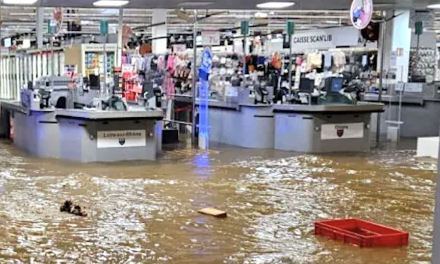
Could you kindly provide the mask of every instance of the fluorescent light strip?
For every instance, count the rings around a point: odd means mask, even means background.
[[[428,5],[427,8],[432,9],[440,9],[440,3],[438,4],[436,4]]]
[[[35,4],[38,0],[3,0],[3,3],[7,5],[31,5]]]
[[[296,3],[292,2],[268,2],[264,3],[258,4],[257,5],[258,8],[267,9],[278,9],[290,7],[294,5]]]
[[[128,1],[124,1],[114,0],[116,1],[108,0],[101,0],[93,3],[94,6],[101,7],[120,7],[128,4],[130,2]]]

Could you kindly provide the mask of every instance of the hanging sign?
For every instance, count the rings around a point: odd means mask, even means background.
[[[174,44],[173,46],[172,44],[173,52],[185,52],[187,48],[187,45],[185,44]]]
[[[126,47],[130,38],[132,34],[132,30],[131,27],[127,26],[128,25],[123,25],[122,30],[122,47]]]
[[[122,74],[127,73],[134,73],[136,72],[135,67],[134,65],[128,64],[123,64],[121,70],[121,72]]]
[[[367,27],[371,21],[373,12],[373,1],[371,0],[353,0],[350,11],[350,15],[352,24],[356,29],[361,30]]]
[[[322,125],[321,130],[321,140],[345,139],[363,138],[364,136],[364,124],[362,123],[348,123],[344,124],[328,124]]]
[[[109,21],[107,20],[101,20],[100,23],[100,34],[106,36],[104,35],[108,35],[109,29]]]
[[[390,54],[390,66],[394,68],[397,67],[397,52],[395,51],[391,51]]]
[[[294,28],[295,26],[294,21],[287,21],[286,26],[286,31],[287,35],[291,36],[292,35],[294,34]]]
[[[220,45],[220,32],[218,31],[203,31],[201,32],[202,38],[202,45],[205,46],[216,46]]]
[[[419,21],[415,22],[415,34],[418,35],[422,35],[423,33],[423,23],[422,21]]]
[[[29,39],[23,39],[22,45],[21,48],[23,49],[27,49],[31,47],[31,40]]]
[[[48,33],[53,35],[56,36],[60,34],[63,24],[63,13],[61,8],[55,8],[53,12],[53,18],[48,21]]]
[[[322,49],[335,48],[339,46],[357,46],[359,37],[359,31],[352,27],[338,27],[340,28],[335,28],[316,30],[306,31],[297,33],[292,36],[292,48],[296,50],[305,50]]]
[[[248,35],[249,33],[249,21],[241,21],[241,34],[244,35]]]

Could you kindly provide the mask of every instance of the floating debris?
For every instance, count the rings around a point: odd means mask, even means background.
[[[87,217],[87,213],[83,212],[81,206],[77,205],[74,205],[72,201],[66,200],[60,208],[61,213],[62,212],[66,212],[75,215],[83,217]]]
[[[224,218],[227,217],[227,213],[224,211],[219,210],[214,208],[205,208],[200,210],[199,209],[199,214],[200,213],[204,214],[209,215],[220,218]]]

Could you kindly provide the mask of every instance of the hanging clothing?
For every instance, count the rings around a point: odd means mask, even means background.
[[[168,55],[166,70],[172,75],[174,74],[175,68],[175,59],[174,55],[170,55],[169,57]]]
[[[166,65],[165,56],[159,56],[158,59],[157,65],[158,71],[161,71],[166,69]]]
[[[307,71],[312,71],[310,70],[321,68],[322,66],[322,54],[317,52],[316,53],[312,53],[308,54],[307,59]]]

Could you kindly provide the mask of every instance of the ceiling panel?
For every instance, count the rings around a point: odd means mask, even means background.
[[[202,2],[209,2],[213,3],[202,8],[217,9],[255,9],[257,4],[263,2],[268,2],[265,0],[130,0],[130,2],[125,8],[144,8],[148,9],[153,8],[176,8],[182,5],[191,8],[191,3]],[[316,9],[325,10],[348,9],[351,3],[351,0],[295,0],[295,5],[290,9],[294,10],[303,9],[311,10]],[[434,0],[375,0],[374,2],[377,7],[384,8],[424,8]],[[45,6],[70,7],[93,7],[93,2],[96,0],[77,0],[73,1],[61,0],[40,0],[40,5]]]

